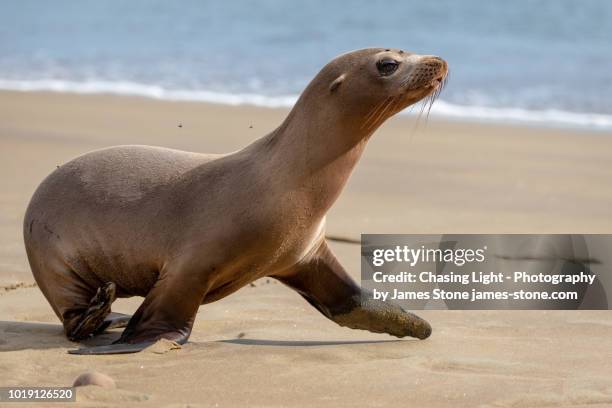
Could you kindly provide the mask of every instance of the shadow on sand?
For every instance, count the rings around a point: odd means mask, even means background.
[[[86,346],[90,347],[109,344],[116,340],[120,335],[121,331],[107,332],[96,336],[83,342],[77,343],[69,341],[64,334],[62,324],[29,322],[7,321],[0,321],[0,353],[4,352],[24,350],[32,349],[36,350],[60,348],[71,349]]]
[[[236,338],[238,339],[222,340],[218,342],[242,345],[273,346],[290,347],[303,347],[326,346],[334,346],[343,345],[362,344],[391,343],[404,341],[399,339],[395,340],[378,340],[348,341],[350,340],[342,341],[301,341],[279,340],[256,339],[242,338]]]
[[[79,343],[70,341],[64,336],[62,324],[9,321],[0,321],[0,353],[14,351],[33,349],[38,350],[59,348],[64,349],[72,349],[108,345],[119,338],[121,329],[103,333]],[[394,343],[403,340],[392,340],[332,341],[300,341],[238,338],[226,340],[219,340],[218,343],[224,343],[240,345],[263,346],[298,347],[331,346],[359,344]]]

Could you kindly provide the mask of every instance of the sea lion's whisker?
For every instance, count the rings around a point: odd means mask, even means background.
[[[376,113],[371,119],[370,124],[375,123],[379,120],[379,119],[384,113],[388,107],[392,100],[391,98],[388,98],[383,105]]]
[[[372,121],[369,127],[368,126],[368,131],[380,125],[386,119],[385,114],[390,106],[396,101],[395,97],[389,97],[391,98],[387,98],[387,102],[383,108],[376,116],[376,117],[373,122]]]
[[[386,102],[389,98],[387,98],[378,104],[367,114],[365,119],[361,126],[361,130],[362,129],[369,127],[367,126],[372,117],[374,117],[374,116],[379,109],[383,107]]]
[[[446,75],[445,75],[440,83],[433,93],[428,96],[428,108],[426,118],[429,119],[430,112],[434,103],[438,98],[446,84],[448,79],[448,71]]]
[[[387,105],[393,97],[388,97],[380,104],[378,106],[372,114],[364,123],[362,126],[362,130],[364,128],[368,130],[372,128],[372,124],[376,122],[376,118],[380,117],[379,112],[384,111]],[[374,119],[373,123],[372,119]]]
[[[366,123],[380,107],[384,104],[386,100],[383,100],[383,101],[377,104],[374,108],[369,111],[365,118],[364,119]]]
[[[410,143],[412,143],[414,136],[417,132],[419,127],[420,118],[422,114],[422,107],[421,107],[420,111],[416,116],[415,121],[411,129],[410,136]],[[412,108],[413,110],[416,105],[416,104],[412,106]]]
[[[420,125],[421,121],[427,102],[427,97],[421,101],[420,104],[420,108],[419,113],[417,116],[417,118],[414,127],[414,129],[415,133],[418,129]]]
[[[380,112],[373,123],[377,125],[381,123],[385,118],[384,116],[388,109],[393,103],[396,100],[393,98],[391,98],[387,104],[385,106]]]
[[[371,120],[374,116],[376,116],[380,109],[383,109],[386,104],[391,98],[392,100],[392,96],[389,96],[379,104],[378,104],[376,109],[372,112],[371,113],[367,119],[367,120]]]
[[[398,107],[398,105],[400,105],[402,101],[402,99],[401,97],[397,97],[394,102],[391,110],[392,114],[395,114],[401,111],[401,109],[397,109]]]
[[[431,109],[436,99],[438,94],[438,90],[436,90],[429,98],[428,102],[426,118],[426,121],[428,121]]]

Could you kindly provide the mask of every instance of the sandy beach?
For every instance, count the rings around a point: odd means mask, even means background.
[[[428,311],[418,312],[432,323],[434,334],[427,341],[407,340],[341,328],[328,321],[296,294],[273,280],[263,279],[223,300],[200,308],[190,342],[177,351],[159,348],[132,355],[73,356],[66,351],[79,346],[64,338],[61,325],[34,282],[24,251],[21,228],[26,205],[37,185],[57,166],[87,151],[118,144],[147,144],[201,152],[222,153],[236,150],[277,127],[288,110],[228,106],[189,102],[168,102],[132,97],[2,91],[0,101],[0,386],[69,386],[80,373],[94,369],[109,375],[118,383],[114,391],[91,386],[78,389],[77,406],[121,406],[290,407],[398,406],[439,407],[612,406],[612,313],[605,311]],[[612,133],[442,121],[433,119],[416,127],[413,117],[395,117],[376,132],[347,187],[328,216],[327,236],[357,241],[362,233],[612,233]],[[334,241],[330,244],[342,263],[359,280],[359,245]],[[142,299],[118,300],[113,310],[132,314]],[[108,343],[119,335],[118,331],[98,337],[92,344]]]

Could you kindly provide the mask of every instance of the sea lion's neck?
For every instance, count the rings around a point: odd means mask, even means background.
[[[267,168],[275,178],[281,177],[285,186],[291,186],[294,192],[305,196],[310,204],[312,212],[323,214],[331,207],[341,192],[363,152],[369,136],[360,131],[358,121],[340,117],[337,112],[326,110],[310,103],[305,105],[320,108],[309,110],[303,106],[296,105],[284,122],[277,129],[254,144],[259,160],[265,160]]]

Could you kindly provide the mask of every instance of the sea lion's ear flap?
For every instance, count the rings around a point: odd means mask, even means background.
[[[345,78],[345,74],[343,74],[338,77],[331,83],[329,88],[330,92],[331,93],[335,92],[344,80]]]

